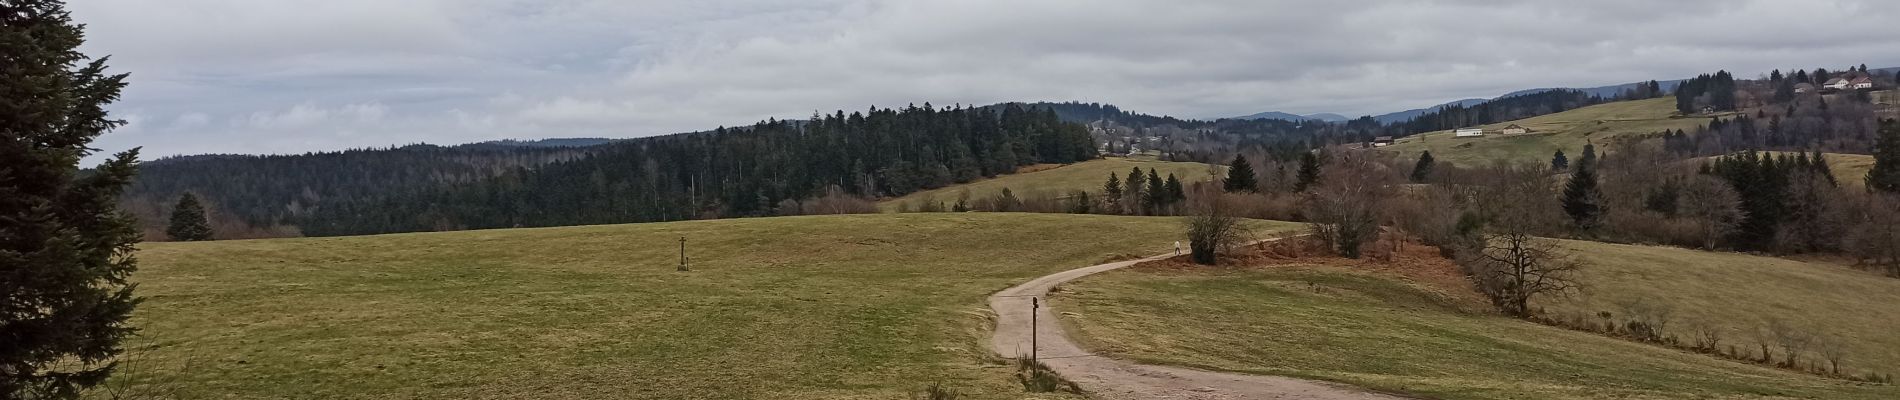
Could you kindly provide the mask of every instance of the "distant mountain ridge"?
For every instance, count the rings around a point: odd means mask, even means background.
[[[1269,111],[1249,115],[1230,118],[1233,119],[1250,120],[1267,119],[1276,119],[1290,121],[1300,121],[1317,120],[1327,122],[1343,122],[1351,119],[1341,115],[1330,113],[1320,113],[1305,115],[1300,115],[1275,111]]]

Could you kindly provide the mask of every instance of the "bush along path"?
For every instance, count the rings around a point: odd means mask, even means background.
[[[1104,399],[1307,399],[1330,400],[1361,399],[1403,399],[1392,395],[1375,393],[1338,384],[1293,378],[1217,372],[1178,367],[1147,365],[1098,356],[1083,349],[1069,338],[1046,302],[1039,302],[1055,286],[1089,275],[1170,258],[1172,254],[1104,264],[1055,273],[993,294],[989,299],[990,306],[997,315],[996,326],[991,343],[993,351],[1002,357],[1014,360],[1029,357],[1032,341],[1032,319],[1035,326],[1036,358],[1049,369],[1072,382],[1090,397]]]

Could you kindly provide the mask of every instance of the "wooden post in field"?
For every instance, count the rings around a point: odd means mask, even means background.
[[[1038,360],[1038,333],[1039,327],[1037,323],[1040,305],[1038,297],[1032,297],[1032,345],[1031,360]]]
[[[689,271],[686,254],[686,237],[680,237],[680,256],[678,268],[678,271]]]

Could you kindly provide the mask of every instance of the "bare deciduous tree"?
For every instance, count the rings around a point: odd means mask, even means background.
[[[1311,189],[1307,204],[1313,234],[1333,247],[1336,254],[1350,258],[1358,258],[1364,245],[1376,238],[1380,221],[1378,204],[1390,194],[1398,176],[1394,171],[1373,159],[1373,153],[1361,151],[1340,151],[1333,154],[1331,163],[1323,168],[1317,186]]]
[[[1862,263],[1877,268],[1884,269],[1889,275],[1900,276],[1900,196],[1877,194],[1872,194],[1860,199],[1866,205],[1859,208],[1862,212],[1855,216],[1858,223],[1844,238],[1844,248]]]
[[[1847,354],[1844,341],[1832,336],[1819,337],[1815,342],[1818,354],[1828,362],[1832,374],[1838,375],[1842,374],[1842,363],[1845,359]]]
[[[1725,237],[1733,233],[1744,216],[1739,195],[1729,184],[1717,178],[1704,175],[1696,175],[1685,179],[1681,193],[1680,214],[1684,217],[1695,221],[1697,235],[1701,237],[1704,250],[1712,249]]]
[[[1504,312],[1514,316],[1525,317],[1530,315],[1529,301],[1539,296],[1568,294],[1582,289],[1578,279],[1580,265],[1556,240],[1538,237],[1522,232],[1487,233],[1484,236],[1482,248],[1477,251],[1461,252],[1461,264],[1483,293]]]
[[[1786,367],[1793,368],[1799,365],[1801,354],[1805,353],[1814,340],[1812,335],[1779,319],[1775,319],[1770,321],[1766,329],[1767,336],[1773,340],[1774,344],[1780,348],[1784,355],[1784,360],[1780,365]]]
[[[1500,182],[1483,190],[1482,199],[1489,221],[1468,250],[1459,252],[1459,263],[1481,291],[1502,311],[1513,316],[1526,317],[1530,315],[1529,303],[1534,297],[1568,294],[1582,289],[1578,277],[1581,266],[1558,241],[1536,235],[1551,224],[1551,187],[1539,168],[1528,166],[1502,166],[1496,168]]]
[[[1191,216],[1186,217],[1185,223],[1191,251],[1191,257],[1196,264],[1211,265],[1216,263],[1219,254],[1242,244],[1242,240],[1248,235],[1239,218],[1233,215],[1232,211],[1236,208],[1233,203],[1238,196],[1230,196],[1222,193],[1212,185],[1197,185],[1197,195],[1190,207]]]

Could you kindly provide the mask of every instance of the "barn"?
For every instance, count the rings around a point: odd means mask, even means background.
[[[1461,128],[1454,131],[1455,137],[1478,137],[1483,136],[1483,130],[1480,128]]]

